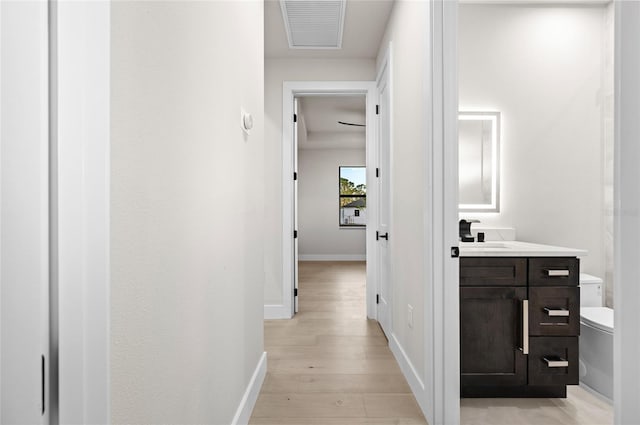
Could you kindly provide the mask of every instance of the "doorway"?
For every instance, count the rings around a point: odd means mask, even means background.
[[[613,206],[613,176],[613,127],[605,124],[613,121],[613,5],[576,4],[569,7],[556,5],[530,5],[460,4],[458,12],[458,30],[460,138],[460,203],[469,205],[469,188],[482,180],[472,176],[475,164],[483,163],[482,171],[487,171],[493,166],[503,201],[492,209],[489,201],[477,202],[472,211],[461,204],[460,218],[480,220],[478,227],[515,229],[516,240],[554,246],[571,247],[588,251],[588,255],[580,257],[580,271],[607,279],[614,262],[605,256],[606,226],[613,230],[613,211],[606,213],[607,205]],[[574,332],[566,332],[568,342],[577,344],[575,359],[567,363],[566,371],[573,374],[566,391],[568,398],[505,400],[464,398],[461,402],[461,424],[474,422],[483,414],[488,422],[499,423],[495,407],[512,409],[524,423],[551,422],[557,414],[566,414],[563,423],[613,423],[612,407],[591,394],[583,384],[597,372],[581,355],[596,348],[587,344],[579,323]],[[470,348],[474,327],[473,303],[488,305],[490,300],[464,286],[460,291],[462,393],[471,398],[476,386],[489,385],[491,376],[473,381],[475,372],[483,367],[491,368],[491,373],[504,379],[502,389],[515,390],[520,384],[507,382],[506,377],[513,369],[513,378],[522,380],[529,390],[539,378],[536,355],[508,344],[504,352],[512,354],[503,365],[480,359]],[[474,119],[481,115],[498,117],[496,136],[502,135],[500,148],[495,150],[497,163],[475,154],[476,161],[468,161],[472,146],[467,142],[469,117],[461,111],[472,111]],[[497,348],[483,351],[492,359],[501,358]],[[558,161],[548,156],[552,151],[555,158],[566,158],[568,151],[576,162]],[[587,301],[587,288],[581,285],[579,299]],[[541,340],[526,337],[523,341],[539,344]],[[580,316],[580,303],[576,307],[571,316]],[[531,172],[544,163],[544,173]],[[533,298],[531,289],[523,294],[523,298]],[[548,373],[552,366],[544,366],[541,373]],[[530,324],[522,327],[528,331],[534,327]],[[583,234],[583,228],[591,229],[588,235]],[[533,316],[523,314],[523,321]]]
[[[299,254],[297,197],[299,169],[299,143],[308,145],[314,143],[307,130],[307,140],[298,141],[298,126],[307,126],[306,121],[298,120],[296,108],[301,107],[297,99],[302,99],[303,115],[305,99],[310,100],[312,109],[318,104],[330,102],[328,99],[364,98],[364,122],[347,116],[343,119],[331,119],[338,128],[357,127],[350,129],[349,133],[356,134],[364,129],[364,174],[366,191],[366,226],[358,227],[355,218],[355,209],[359,210],[358,214],[365,212],[360,208],[355,208],[353,204],[346,210],[340,206],[340,167],[334,170],[335,185],[333,185],[334,201],[333,226],[344,235],[350,236],[349,232],[364,232],[364,242],[366,265],[366,317],[373,319],[378,319],[376,299],[379,290],[377,261],[373,261],[378,253],[380,237],[376,241],[376,235],[379,205],[379,188],[376,168],[380,174],[378,135],[379,131],[376,110],[378,103],[378,95],[375,82],[284,82],[283,91],[283,240],[292,242],[283,244],[283,277],[284,308],[288,310],[287,317],[293,317],[296,311],[297,281],[297,263]],[[346,211],[348,218],[340,224],[340,218]],[[346,174],[353,164],[344,164]],[[348,201],[354,203],[359,196],[353,196]],[[302,255],[323,255],[306,252]],[[356,186],[363,182],[351,182]],[[340,124],[336,121],[341,121],[348,124]],[[349,124],[366,125],[361,127]]]
[[[294,155],[295,166],[294,215],[294,253],[297,257],[293,264],[296,269],[294,294],[295,312],[299,311],[299,299],[305,300],[305,292],[313,287],[301,289],[298,283],[305,278],[318,281],[326,277],[341,280],[339,274],[349,275],[348,262],[364,271],[366,262],[367,192],[366,169],[366,96],[361,94],[357,95],[344,94],[339,96],[306,95],[294,98],[295,117],[294,126],[296,151]],[[352,300],[362,302],[361,317],[365,316],[365,279],[362,279],[361,291],[354,287],[349,295]]]

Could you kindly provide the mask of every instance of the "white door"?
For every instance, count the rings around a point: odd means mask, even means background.
[[[49,258],[48,163],[49,159],[48,114],[48,1],[0,1],[0,262],[0,424],[48,424],[47,388],[49,333],[48,310]]]
[[[390,268],[390,251],[389,247],[391,236],[389,232],[390,210],[391,201],[390,196],[390,111],[389,75],[386,65],[381,74],[378,83],[379,104],[378,111],[379,117],[378,121],[379,125],[378,180],[379,187],[378,206],[378,220],[376,229],[377,249],[378,254],[377,263],[378,267],[377,318],[385,334],[389,337],[391,330],[391,316],[392,288]]]
[[[294,313],[298,313],[298,233],[298,127],[298,99],[294,97],[294,104],[293,147],[293,159],[294,181],[294,198],[293,202],[294,208],[293,224],[294,234],[294,250],[293,248],[294,256],[293,260],[294,270]]]

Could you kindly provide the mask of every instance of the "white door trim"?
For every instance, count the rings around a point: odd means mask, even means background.
[[[292,138],[293,146],[293,174],[297,176],[299,163],[298,162],[299,136],[298,132],[300,127],[296,119],[293,124]],[[295,178],[293,182],[293,225],[294,233],[297,232],[299,225],[299,220],[298,216],[299,206],[298,190],[299,186],[297,178]],[[293,255],[293,265],[294,271],[293,275],[294,295],[299,287],[298,277],[299,273],[297,261],[299,261],[299,239],[294,236],[293,243],[294,248]],[[299,101],[295,97],[292,102],[294,107],[293,112],[296,117],[299,113]],[[298,299],[294,296],[293,302],[293,314],[298,313]]]
[[[376,83],[371,81],[302,81],[294,82],[284,81],[283,86],[283,111],[282,134],[283,145],[282,168],[282,260],[282,290],[283,302],[282,306],[273,305],[265,306],[265,316],[268,312],[271,319],[279,312],[281,318],[291,318],[293,314],[293,287],[294,283],[293,270],[293,167],[293,98],[302,95],[320,95],[365,94],[367,98],[366,103],[366,110],[367,134],[366,138],[367,192],[369,206],[375,205],[377,192],[377,187],[375,179],[375,170],[377,146],[377,129],[375,125],[375,106],[377,102]],[[367,317],[375,319],[375,297],[377,286],[375,279],[375,261],[367,261],[367,286],[366,293]],[[375,258],[375,229],[371,226],[367,226],[366,235],[367,258]],[[374,208],[367,215],[368,223],[375,223],[377,219]]]
[[[425,389],[433,410],[433,416],[429,422],[435,425],[446,424],[459,424],[460,417],[459,378],[460,374],[459,359],[459,260],[450,256],[451,248],[458,245],[457,223],[458,219],[458,185],[457,130],[458,117],[457,58],[457,0],[431,0],[430,64],[426,67],[432,73],[426,98],[427,108],[431,112],[427,119],[432,129],[428,143],[433,149],[427,149],[427,187],[433,187],[425,202],[425,237],[427,249],[425,265],[428,282],[425,292],[425,306],[433,313],[425,329],[425,369],[434,381]]]
[[[51,93],[52,182],[52,245],[57,252],[57,269],[52,269],[52,278],[57,284],[57,314],[59,345],[59,423],[81,423],[106,424],[110,422],[110,170],[110,1],[81,2],[62,1],[51,3],[51,80],[53,89]]]
[[[640,123],[638,119],[640,112],[640,17],[640,3],[633,1],[615,0],[615,58],[614,62],[615,86],[614,205],[614,368],[614,424],[640,423],[640,387],[638,383],[640,379],[640,341],[637,330],[640,323],[640,264],[637,259],[640,254],[640,191],[638,187],[640,154]]]

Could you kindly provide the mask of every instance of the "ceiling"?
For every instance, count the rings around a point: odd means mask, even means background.
[[[286,33],[281,7],[279,0],[265,0],[265,59],[286,58],[316,58],[375,59],[390,16],[394,0],[347,0],[345,13],[342,45],[342,49],[290,49]],[[299,98],[299,149],[327,149],[331,148],[354,149],[365,149],[365,128],[341,125],[337,121],[365,124],[365,96],[308,96]]]
[[[347,0],[345,13],[342,45],[341,49],[290,49],[286,33],[280,0],[265,0],[264,14],[265,18],[265,59],[286,58],[347,58],[351,59],[360,58],[375,59],[390,16],[394,0]],[[299,126],[301,133],[299,140],[299,149],[356,148],[365,148],[365,128],[340,125],[337,121],[365,123],[365,96],[309,96],[300,99]],[[548,4],[563,3],[592,4],[605,3],[611,0],[460,0],[461,3],[478,4]]]
[[[299,149],[365,149],[365,127],[350,126],[340,125],[338,121],[361,124],[365,124],[365,115],[366,107],[364,95],[356,95],[350,96],[343,95],[339,96],[307,96],[299,98],[298,112],[299,120]]]
[[[278,0],[266,0],[264,9],[265,19],[265,58],[367,58],[372,59],[376,57],[390,15],[394,0],[347,0],[344,25],[342,47],[341,49],[289,49],[280,3]]]

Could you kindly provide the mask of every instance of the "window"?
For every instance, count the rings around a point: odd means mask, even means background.
[[[341,227],[366,227],[366,168],[363,166],[356,166],[352,167],[342,166],[339,169],[339,223]]]

